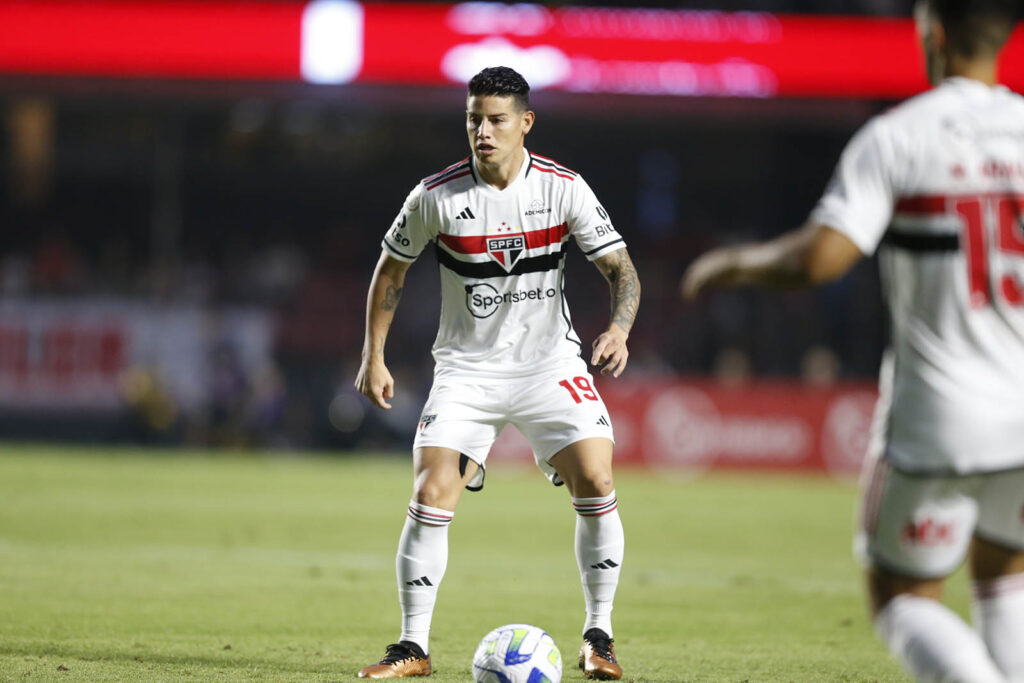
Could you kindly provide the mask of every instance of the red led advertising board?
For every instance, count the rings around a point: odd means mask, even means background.
[[[354,82],[433,85],[461,83],[483,66],[505,64],[521,70],[535,88],[579,92],[697,96],[902,98],[925,89],[921,55],[911,19],[788,15],[753,12],[568,7],[548,8],[540,5],[469,2],[452,5],[315,0],[305,3],[190,0],[0,0],[0,74],[18,75],[285,81],[303,81],[328,85]],[[1024,28],[1017,29],[999,67],[1002,83],[1024,92]]]
[[[613,382],[598,380],[598,389],[615,422],[615,467],[637,465],[660,469],[682,468],[696,474],[711,469],[749,469],[828,472],[840,478],[848,478],[858,473],[868,449],[877,392],[873,382],[844,382],[831,386],[812,386],[790,381],[759,380],[729,387],[705,379],[647,379],[640,381],[622,378]],[[514,429],[506,427],[493,448],[487,462],[533,464],[531,445]]]

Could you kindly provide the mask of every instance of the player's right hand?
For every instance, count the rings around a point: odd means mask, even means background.
[[[378,407],[384,409],[390,409],[393,407],[386,401],[394,397],[394,380],[383,362],[377,361],[367,361],[363,360],[353,386]]]

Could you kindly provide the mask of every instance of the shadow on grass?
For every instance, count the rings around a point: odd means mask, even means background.
[[[322,666],[315,662],[303,663],[239,653],[237,650],[219,655],[200,655],[188,653],[175,654],[152,652],[148,647],[127,651],[123,650],[103,651],[94,648],[55,644],[40,645],[0,643],[0,656],[64,658],[94,663],[154,664],[185,668],[220,669],[229,670],[252,669],[264,674],[276,672],[298,674],[339,676],[356,671],[352,664],[328,659],[326,655],[301,655],[308,659],[323,658]]]

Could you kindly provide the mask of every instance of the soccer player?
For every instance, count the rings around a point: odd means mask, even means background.
[[[693,263],[682,280],[683,294],[690,298],[711,287],[820,284],[842,276],[861,256],[878,250],[885,294],[892,318],[892,344],[883,361],[874,443],[865,470],[857,548],[867,565],[869,590],[876,631],[905,668],[918,680],[980,682],[1024,681],[1024,223],[1024,99],[996,84],[996,57],[1013,29],[1013,8],[1007,0],[924,0],[914,8],[932,89],[871,120],[850,142],[823,197],[804,227],[765,243],[713,250]],[[940,603],[943,581],[967,556],[972,577],[975,630]]]
[[[583,178],[567,167],[524,149],[525,139],[536,119],[529,107],[529,86],[520,74],[507,67],[492,67],[472,77],[467,88],[466,126],[471,156],[423,179],[412,191],[385,237],[368,296],[366,334],[356,387],[380,408],[389,409],[395,385],[384,361],[385,338],[401,295],[405,272],[429,242],[433,243],[441,274],[442,313],[434,348],[435,376],[413,443],[414,491],[395,561],[403,620],[399,642],[388,646],[384,659],[359,671],[359,677],[386,678],[431,674],[428,635],[438,587],[446,569],[448,529],[463,487],[476,491],[483,486],[487,453],[506,424],[513,424],[531,443],[538,467],[557,485],[565,483],[576,512],[575,548],[587,607],[579,664],[588,678],[619,679],[622,673],[614,655],[610,615],[623,557],[624,538],[612,478],[613,434],[609,416],[581,354],[582,345],[571,324],[564,291],[564,258],[570,235],[609,282],[612,302],[611,322],[594,342],[590,359],[604,374],[618,377],[627,365],[627,338],[637,311],[641,287],[624,243]]]

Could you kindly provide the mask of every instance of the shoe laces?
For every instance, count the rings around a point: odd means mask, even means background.
[[[584,635],[584,640],[589,644],[595,655],[613,663],[617,663],[612,646],[614,640],[607,635],[604,631],[596,628],[591,628]]]
[[[421,649],[418,653],[419,647],[411,643],[412,647],[404,643],[394,643],[386,646],[386,653],[383,659],[378,663],[383,664],[393,664],[411,659],[425,659],[425,655],[423,655]]]

